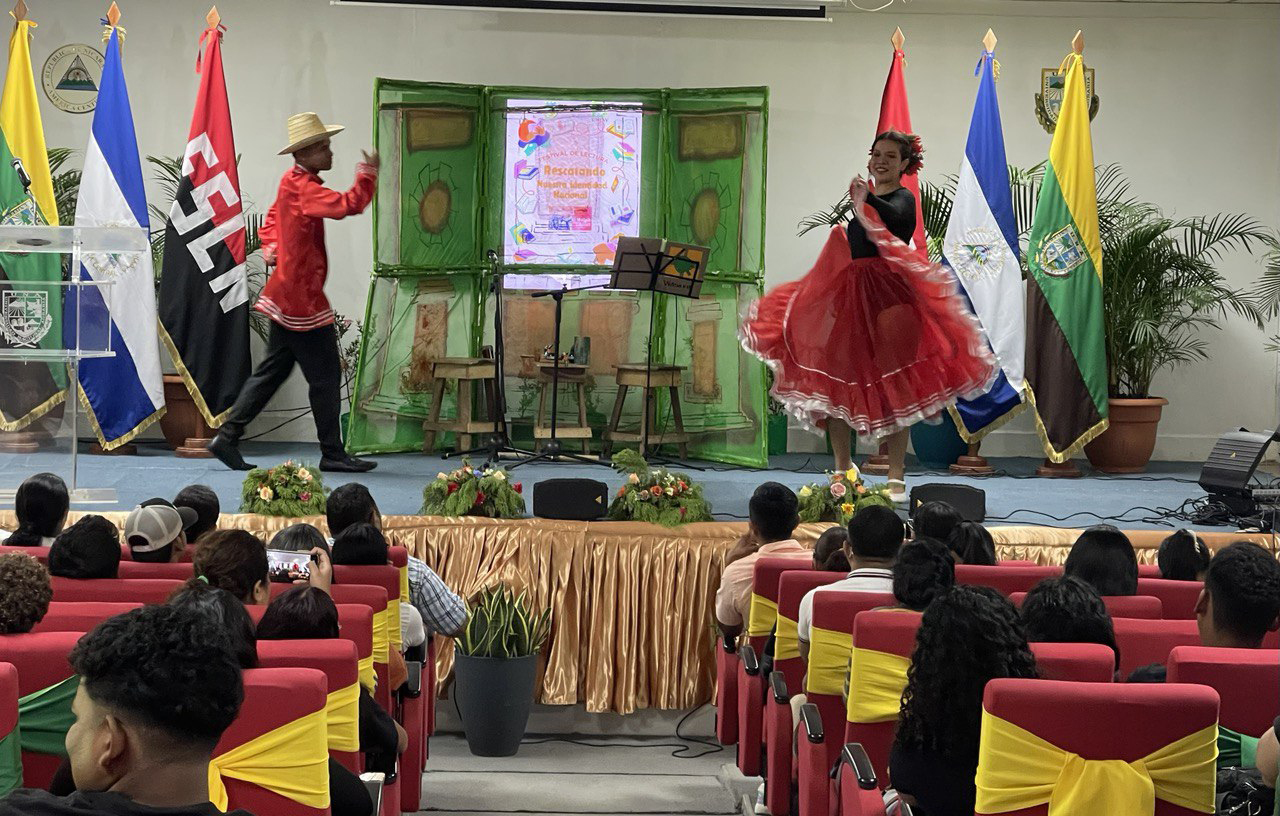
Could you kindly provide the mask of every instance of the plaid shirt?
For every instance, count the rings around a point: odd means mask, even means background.
[[[458,631],[467,620],[468,612],[465,601],[450,589],[436,573],[417,557],[408,556],[409,589],[411,603],[420,612],[428,633],[451,634]]]

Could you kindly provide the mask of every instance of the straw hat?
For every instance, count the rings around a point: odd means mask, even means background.
[[[278,155],[290,154],[321,141],[344,130],[342,125],[330,125],[326,126],[314,112],[304,112],[290,116],[287,124],[289,145],[280,151]]]

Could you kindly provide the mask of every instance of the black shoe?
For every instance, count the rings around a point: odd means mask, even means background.
[[[322,457],[319,467],[322,472],[338,472],[357,473],[370,471],[376,468],[378,463],[350,456],[345,456],[341,458]]]
[[[240,453],[236,443],[219,434],[208,444],[207,449],[229,469],[239,471],[248,471],[254,469],[255,465],[246,462]]]

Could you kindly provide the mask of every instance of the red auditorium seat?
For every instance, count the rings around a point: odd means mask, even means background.
[[[1062,567],[1048,566],[987,566],[958,564],[955,569],[957,584],[986,586],[991,587],[1008,596],[1016,592],[1026,592],[1045,578],[1060,576],[1063,572]]]
[[[1152,578],[1161,578],[1162,576],[1159,566],[1155,564],[1144,564],[1140,563],[1138,566],[1138,576],[1141,578],[1145,577]]]
[[[261,640],[257,645],[259,668],[306,668],[320,670],[326,677],[328,750],[331,756],[357,774],[363,770],[359,749],[358,686],[357,649],[352,641],[342,638],[329,640]]]
[[[119,569],[119,578],[159,578],[183,581],[190,580],[194,575],[194,570],[191,562],[175,562],[155,563],[141,562],[130,560],[122,560]]]
[[[797,741],[797,781],[801,816],[826,816],[830,801],[829,771],[838,759],[842,748],[846,710],[843,694],[855,621],[858,613],[885,606],[891,606],[895,601],[890,593],[849,592],[828,591],[816,593],[813,606],[812,635],[806,679],[807,702],[802,711],[801,735]],[[766,751],[791,750],[789,730],[786,743],[772,736]],[[770,705],[779,705],[771,699]]]
[[[325,713],[326,681],[322,671],[302,668],[262,668],[244,672],[245,698],[238,716],[214,749],[210,770],[220,772],[227,802],[221,803],[216,790],[210,790],[215,804],[225,804],[225,809],[242,808],[250,812],[275,816],[329,816],[328,761]]]
[[[19,736],[14,734],[18,721],[19,686],[17,668],[11,664],[0,662],[0,757],[13,755],[17,760],[18,766],[7,769],[4,766],[5,759],[0,759],[0,800],[13,789],[21,785],[21,765],[20,748],[10,748],[8,740],[18,740]],[[8,769],[14,774],[13,778],[6,778]]]
[[[1026,816],[1047,815],[1050,795],[1066,795],[1059,787],[1071,779],[1088,786],[1099,812],[1134,812],[1096,789],[1098,778],[1085,767],[1075,767],[1073,773],[1062,773],[1070,752],[1086,761],[1120,761],[1131,764],[1135,785],[1141,787],[1140,777],[1149,775],[1154,782],[1154,816],[1180,816],[1213,811],[1215,769],[1212,760],[1219,701],[1216,691],[1203,686],[1182,684],[1114,684],[997,678],[986,684],[978,776],[981,781],[989,770],[999,772],[980,783],[976,814],[1011,812]],[[1194,774],[1176,766],[1188,763],[1164,759],[1171,745],[1185,739],[1182,748],[1191,755]],[[1196,809],[1167,802],[1172,787],[1189,796]]]
[[[881,789],[881,778],[875,772],[873,765],[861,744],[853,743],[846,745],[842,751],[836,784],[839,795],[839,816],[888,816]],[[898,802],[897,816],[913,816],[912,807],[904,802]]]
[[[1089,643],[1036,643],[1028,644],[1036,659],[1037,673],[1041,679],[1083,682],[1111,682],[1114,678],[1116,663],[1116,654],[1108,645]]]
[[[69,602],[55,601],[50,603],[49,609],[43,619],[35,625],[33,632],[88,632],[107,619],[139,607],[141,603],[113,602]]]
[[[167,579],[102,579],[80,580],[55,576],[51,578],[53,590],[53,601],[82,602],[164,603],[177,590],[183,585],[182,581]]]
[[[48,632],[50,633],[0,635],[0,660],[14,665],[18,673],[20,743],[22,747],[23,786],[47,789],[65,754],[65,734],[74,720],[71,710],[71,702],[79,685],[66,658],[83,633],[71,632]]]
[[[1217,689],[1221,699],[1219,722],[1222,727],[1250,737],[1260,737],[1273,723],[1280,710],[1280,699],[1275,691],[1280,687],[1280,652],[1274,649],[1236,649],[1195,646],[1176,646],[1168,657],[1168,682],[1201,684]]]
[[[1151,596],[1137,595],[1133,596],[1101,596],[1108,613],[1112,618],[1123,617],[1127,618],[1158,619],[1162,618],[1163,605],[1159,598]],[[1011,602],[1020,609],[1026,597],[1027,592],[1015,592],[1010,595]]]
[[[1194,619],[1196,602],[1203,588],[1202,582],[1169,580],[1158,578],[1149,578],[1140,576],[1138,580],[1138,594],[1157,597],[1162,601],[1164,617],[1170,619]]]
[[[358,665],[363,664],[364,668],[360,670],[361,682],[371,686],[376,675],[373,669],[372,640],[372,611],[368,606],[361,604],[337,604],[341,638],[353,642],[356,647]],[[266,607],[254,605],[246,608],[255,626],[260,622]]]
[[[1195,620],[1152,620],[1119,618],[1113,620],[1117,644],[1120,654],[1120,680],[1126,679],[1134,669],[1154,663],[1165,664],[1173,647],[1185,645],[1200,645],[1199,631]]]
[[[0,555],[17,553],[21,554],[25,554],[35,558],[41,562],[47,564],[48,556],[50,548],[41,546],[30,547],[5,545],[0,541]]]
[[[920,613],[901,610],[878,610],[858,614],[853,635],[854,656],[850,682],[850,697],[846,712],[844,743],[861,743],[877,775],[887,779],[889,753],[897,723],[899,704],[921,620]],[[901,668],[901,677],[876,671],[878,664],[865,659],[887,662]],[[876,683],[867,685],[874,690],[869,696],[862,685],[873,676]],[[886,705],[889,697],[895,702]],[[866,658],[860,663],[859,656]]]

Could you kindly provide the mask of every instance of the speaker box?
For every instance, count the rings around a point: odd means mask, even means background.
[[[913,519],[917,509],[923,504],[934,501],[944,502],[956,509],[965,521],[982,522],[986,515],[985,491],[971,486],[945,483],[931,483],[914,487],[910,492],[909,509]]]
[[[533,487],[533,516],[542,518],[564,520],[594,520],[603,517],[608,507],[608,486],[603,482],[582,478],[555,478],[536,482]]]

